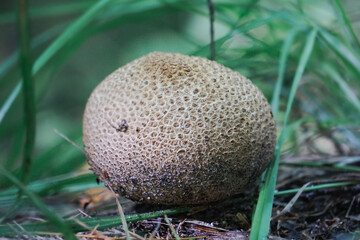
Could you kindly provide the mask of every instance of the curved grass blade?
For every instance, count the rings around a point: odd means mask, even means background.
[[[96,181],[96,176],[93,174],[77,174],[71,173],[73,174],[69,174],[53,177],[47,178],[30,183],[27,187],[28,190],[36,193],[37,196],[45,196],[62,193],[75,193],[83,191],[94,188],[104,187],[103,183],[97,184]],[[7,209],[16,201],[17,197],[17,189],[14,187],[12,187],[7,189],[0,192],[0,209]],[[28,199],[25,195],[20,199],[26,200]]]
[[[266,239],[268,233],[270,228],[270,221],[271,217],[274,193],[277,176],[278,168],[280,157],[281,147],[285,139],[285,133],[292,106],[298,86],[312,51],[317,34],[317,30],[313,29],[308,36],[298,66],[290,92],[284,119],[283,126],[283,130],[280,136],[276,145],[275,152],[275,158],[271,163],[265,174],[265,182],[261,188],[259,197],[252,223],[250,238],[251,240]]]
[[[344,22],[350,33],[354,41],[354,43],[355,41],[357,45],[360,49],[360,42],[355,33],[352,27],[351,23],[348,18],[344,9],[341,4],[339,0],[334,0],[334,1],[340,12]]]
[[[275,118],[279,110],[279,101],[284,78],[284,75],[286,67],[286,63],[290,48],[293,42],[298,31],[297,29],[293,29],[288,35],[283,45],[279,64],[278,74],[278,78],[276,82],[275,88],[271,104],[271,106],[273,113],[273,114]]]
[[[329,78],[332,78],[338,85],[343,92],[344,94],[344,96],[346,96],[351,104],[360,112],[360,102],[354,91],[340,75],[335,69],[330,66],[331,65],[325,64],[327,65],[323,65],[323,67],[324,71],[328,73]]]
[[[63,34],[52,43],[41,55],[37,60],[34,65],[34,74],[38,72],[45,64],[51,58],[68,42],[77,34],[88,25],[93,18],[108,4],[114,0],[101,0],[96,3],[70,26],[65,30]]]
[[[63,234],[66,239],[77,239],[67,224],[59,216],[48,208],[35,194],[30,191],[17,179],[10,173],[0,165],[0,174],[1,174],[7,178],[24,194],[28,196],[29,198],[38,209],[46,216],[53,227],[57,229]],[[0,229],[0,235],[4,234]]]
[[[231,39],[234,34],[243,34],[247,33],[247,32],[262,26],[272,21],[278,17],[277,14],[273,14],[272,16],[261,19],[257,19],[252,21],[250,21],[240,26],[235,30],[231,31],[223,37],[219,38],[220,39],[215,40],[215,48],[220,49],[223,44],[228,40]],[[205,44],[207,45],[202,46],[195,51],[194,51],[189,55],[204,56],[209,56],[208,50],[210,44]]]
[[[60,24],[48,30],[41,33],[33,38],[31,42],[31,49],[36,48],[47,42],[55,36],[64,28],[65,24]],[[0,78],[4,76],[9,69],[13,67],[17,62],[19,55],[19,53],[20,52],[16,51],[10,55],[7,59],[1,62],[0,67]]]
[[[340,41],[328,32],[323,29],[319,31],[320,35],[335,53],[344,60],[351,68],[357,76],[358,77],[360,77],[360,57],[357,55],[355,50],[351,50]]]

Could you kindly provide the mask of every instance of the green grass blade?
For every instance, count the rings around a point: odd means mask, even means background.
[[[299,126],[305,122],[311,122],[312,119],[308,117],[306,118],[302,118],[295,121],[290,124],[287,125],[286,129],[284,129],[282,133],[283,137],[284,140],[288,138]]]
[[[77,239],[70,228],[69,227],[59,216],[48,208],[35,194],[30,191],[17,179],[10,173],[0,165],[0,174],[1,174],[6,177],[10,181],[24,194],[28,196],[36,207],[46,216],[51,224],[63,234],[66,239]],[[1,232],[0,230],[0,235],[3,234],[2,230]]]
[[[270,228],[270,222],[272,210],[273,200],[280,156],[281,147],[285,138],[285,132],[290,114],[295,95],[304,71],[312,51],[317,34],[317,30],[314,28],[308,36],[304,49],[301,56],[300,60],[294,79],[291,89],[287,105],[283,126],[283,130],[278,141],[276,145],[275,152],[275,158],[272,162],[270,166],[267,170],[265,174],[265,183],[261,188],[259,197],[255,212],[252,223],[250,238],[251,240],[266,239],[268,233]]]
[[[359,182],[337,182],[335,183],[331,183],[321,184],[313,186],[307,187],[303,190],[305,192],[317,190],[321,189],[325,189],[338,187],[342,187],[346,186],[359,184]],[[301,189],[299,188],[295,188],[297,189],[284,190],[275,192],[275,196],[284,195],[296,193]]]
[[[354,41],[354,43],[355,41],[357,45],[360,49],[360,42],[355,33],[351,24],[351,23],[348,18],[344,9],[341,4],[339,0],[334,0],[336,5],[338,8],[340,12],[344,22],[350,33]]]
[[[13,146],[10,151],[6,162],[5,162],[3,166],[7,169],[10,170],[10,169],[14,169],[14,165],[16,164],[17,157],[21,154],[22,150],[22,145],[20,144],[13,144]],[[17,130],[14,132],[15,134],[14,138],[13,143],[22,143],[24,139],[24,126],[22,122],[17,125]],[[4,182],[2,177],[0,177],[0,186],[4,186],[3,185]]]
[[[47,4],[36,6],[29,11],[29,15],[31,19],[38,19],[48,17],[54,17],[77,13],[83,10],[88,8],[90,6],[96,1],[92,0],[88,1],[90,0],[84,1],[84,0],[80,2],[60,3],[59,3],[55,5]],[[10,11],[12,12],[7,12],[0,14],[0,24],[11,23],[16,19],[14,12]]]
[[[325,65],[323,65],[323,67],[324,71],[328,73],[329,78],[331,78],[338,84],[339,88],[343,91],[344,95],[355,108],[360,112],[360,102],[353,88],[348,85],[348,84],[340,75],[336,70],[327,64]]]
[[[275,13],[272,16],[261,19],[257,19],[252,21],[250,21],[242,25],[237,27],[237,29],[230,32],[223,37],[220,38],[215,41],[215,48],[217,49],[221,49],[221,47],[227,40],[231,39],[233,35],[240,34],[244,34],[250,31],[265,25],[272,21],[278,17]],[[202,56],[209,57],[209,53],[208,49],[210,44],[206,44],[206,45],[200,47],[194,51],[189,54],[191,55]]]
[[[51,58],[68,42],[77,34],[88,25],[93,18],[108,4],[114,0],[100,0],[95,4],[70,26],[65,30],[63,34],[52,43],[41,55],[37,60],[34,65],[34,73],[37,73],[45,64]]]
[[[172,233],[176,240],[180,240],[180,238],[173,226],[169,219],[167,215],[165,213],[164,218],[170,229]]]
[[[32,50],[38,47],[47,42],[51,39],[53,38],[64,28],[65,24],[60,24],[48,30],[41,33],[33,38],[31,42],[31,46]],[[0,78],[4,76],[9,69],[13,67],[17,62],[19,55],[19,53],[20,52],[16,51],[10,55],[7,59],[1,62],[0,67]]]
[[[290,117],[290,113],[292,108],[296,93],[298,87],[308,61],[312,52],[312,51],[315,41],[317,34],[317,29],[313,29],[309,35],[308,35],[306,43],[301,56],[300,61],[295,74],[293,83],[290,92],[286,110],[283,125],[283,130],[281,134],[279,139],[280,143],[280,148],[283,143],[285,136],[285,130],[287,126],[289,117]]]
[[[320,35],[335,53],[345,61],[351,68],[357,76],[358,77],[360,77],[360,58],[357,54],[356,56],[356,51],[351,50],[346,46],[343,43],[328,32],[326,30],[322,29],[321,31],[320,29]]]
[[[104,217],[97,217],[89,218],[73,219],[65,220],[65,223],[69,225],[74,232],[88,231],[88,227],[93,228],[97,227],[97,230],[103,230],[112,227],[121,225],[122,223],[121,217],[117,216],[106,216]],[[176,208],[147,213],[135,214],[129,215],[125,215],[127,222],[134,222],[147,219],[154,218],[166,215],[172,215],[191,211],[201,209],[201,207],[196,208]],[[51,231],[56,231],[53,225],[52,225],[47,222],[39,222],[37,223],[21,224],[20,226],[26,231],[35,234],[45,234]],[[0,225],[0,236],[5,236],[10,237],[16,234],[13,229],[18,229],[18,227],[14,224],[10,225]]]
[[[72,173],[49,177],[45,178],[29,183],[27,189],[35,193],[39,196],[45,196],[63,193],[76,193],[90,189],[100,187],[104,187],[104,184],[102,183],[97,184],[96,180],[96,176],[92,173],[85,172],[72,172]],[[18,192],[16,187],[13,186],[0,191],[0,209],[5,209],[12,205],[16,201]],[[24,195],[22,198],[26,198]]]
[[[356,166],[347,165],[335,164],[330,164],[322,162],[298,162],[294,163],[288,162],[284,162],[286,163],[281,163],[281,165],[291,166],[302,167],[313,167],[327,169],[337,171],[349,171],[360,172],[360,167]]]
[[[96,176],[92,173],[77,171],[78,172],[73,172],[66,174],[45,178],[32,182],[26,187],[31,191],[35,192],[39,195],[54,194],[59,193],[59,191],[63,189],[68,190],[72,188],[72,186],[94,183],[94,187],[100,187],[104,185],[102,184],[100,185],[96,184]],[[17,192],[15,187],[11,187],[0,191],[0,198],[3,196],[7,196],[15,194]]]
[[[33,75],[35,75],[55,54],[61,50],[63,46],[67,43],[77,34],[87,26],[93,18],[111,2],[114,0],[100,0],[95,4],[64,31],[64,33],[57,38],[40,56],[35,62],[33,66]],[[1,108],[0,111],[0,123],[3,118],[11,106],[18,95],[21,87],[21,83],[19,84],[13,90],[7,100]]]
[[[0,125],[3,120],[6,114],[12,105],[16,98],[19,94],[20,91],[22,87],[22,82],[19,82],[13,90],[9,96],[4,103],[0,110]]]
[[[28,15],[28,0],[17,0],[17,22],[19,39],[20,53],[20,64],[22,72],[23,85],[24,101],[24,111],[26,131],[25,136],[26,136],[25,140],[23,161],[22,166],[22,178],[24,183],[27,184],[29,171],[32,160],[32,154],[35,142],[36,122],[34,93],[34,89],[32,71],[32,63],[30,51],[30,32],[29,27],[30,27]]]
[[[267,17],[260,19],[253,20],[248,22],[244,24],[238,25],[236,28],[235,32],[238,33],[242,33],[247,32],[253,29],[258,28],[262,26],[267,24],[275,19],[276,19],[280,16],[279,15],[275,13]]]
[[[0,78],[13,66],[16,64],[19,56],[18,57],[18,52],[15,52],[5,60],[1,62],[0,67]]]
[[[276,117],[279,110],[279,102],[281,91],[281,90],[283,83],[284,75],[286,67],[286,63],[288,55],[290,51],[290,48],[293,42],[298,31],[297,29],[293,29],[288,35],[284,43],[281,51],[281,55],[279,64],[278,75],[272,100],[271,105],[274,117],[275,115]]]
[[[118,209],[118,213],[119,212],[122,224],[122,226],[126,236],[126,240],[131,240],[131,238],[127,222],[124,212],[117,195],[116,195],[114,191],[110,188],[111,191],[115,198]]]

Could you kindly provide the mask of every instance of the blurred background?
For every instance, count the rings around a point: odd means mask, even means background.
[[[325,34],[319,34],[298,91],[292,113],[292,121],[307,117],[311,117],[292,133],[282,154],[306,154],[310,152],[334,155],[353,155],[359,152],[360,146],[359,134],[360,105],[358,97],[360,87],[359,52],[360,1],[351,0],[341,1],[353,29],[348,27],[335,1],[313,1],[309,0],[295,1],[229,1],[215,0],[215,20],[216,60],[248,77],[263,91],[270,102],[277,78],[281,51],[285,40],[292,30],[297,32],[289,53],[281,94],[280,108],[284,110],[289,90],[307,36],[311,28],[319,28]],[[34,76],[36,100],[36,138],[32,179],[72,171],[86,162],[81,152],[66,142],[53,131],[58,130],[80,145],[82,115],[86,101],[94,87],[114,70],[134,59],[153,51],[175,52],[206,57],[210,56],[209,45],[210,37],[207,1],[143,1],[112,1],[77,32],[72,32],[69,39],[45,64]],[[58,1],[30,0],[29,4],[32,60],[35,64],[47,48],[97,2],[93,0],[75,1]],[[0,102],[2,106],[21,78],[18,63],[15,4],[11,1],[0,1]],[[21,92],[0,123],[0,162],[10,170],[16,170],[21,162],[24,137],[23,101]],[[281,111],[277,120],[281,127]],[[47,166],[45,171],[38,168],[43,165]]]
[[[359,52],[360,1],[341,1],[355,34],[351,33],[334,1],[313,1],[309,0],[295,1],[225,1],[215,0],[215,20],[216,60],[248,77],[263,91],[270,102],[277,78],[281,51],[284,41],[292,30],[297,32],[289,54],[282,91],[280,108],[284,109],[289,90],[309,28],[320,28],[329,35],[328,39],[319,34],[304,77],[301,82],[292,114],[293,121],[310,115],[312,120],[293,133],[284,151],[293,154],[302,154],[313,151],[328,154],[355,154],[360,148],[358,123],[360,108],[358,97],[360,87]],[[209,44],[210,38],[208,10],[206,1],[143,1],[113,1],[96,14],[91,21],[77,32],[73,32],[69,40],[45,64],[34,76],[36,96],[36,129],[35,157],[33,178],[67,172],[81,166],[86,161],[81,153],[55,133],[55,128],[81,145],[81,124],[84,107],[88,97],[95,86],[114,70],[134,59],[153,51],[179,52],[185,54],[210,57]],[[93,0],[75,1],[57,1],[31,0],[29,3],[32,59],[34,63],[55,40],[97,2]],[[20,79],[18,63],[15,4],[11,1],[1,1],[0,6],[0,104],[4,103]],[[21,162],[21,151],[24,139],[23,102],[21,92],[0,124],[0,160],[9,170],[15,170]],[[36,163],[47,165],[46,171],[39,171]],[[280,113],[278,123],[282,122]]]
[[[341,156],[345,164],[359,162],[360,144],[360,103],[359,99],[360,79],[360,1],[352,0],[334,1],[291,0],[247,1],[213,0],[215,11],[214,27],[216,54],[215,60],[251,79],[264,93],[269,102],[273,101],[276,82],[282,78],[277,124],[280,133],[292,81],[304,50],[305,42],[312,30],[317,29],[315,42],[292,107],[289,123],[289,135],[282,149],[282,158],[286,160],[294,157],[311,160]],[[209,58],[210,28],[209,11],[206,0],[163,0],[149,1],[112,0],[98,8],[93,8],[100,1],[92,0],[73,1],[67,0],[29,0],[31,54],[35,70],[34,77],[36,104],[36,141],[30,173],[30,181],[87,169],[85,155],[54,132],[54,128],[82,147],[82,115],[87,99],[94,88],[110,73],[134,59],[153,51],[175,52]],[[12,92],[21,79],[21,71],[18,64],[18,50],[15,1],[0,1],[0,164],[18,176],[22,162],[24,135],[23,95],[21,91],[10,106]],[[10,183],[0,176],[0,188],[9,187]],[[57,48],[52,45],[61,37],[65,39]]]

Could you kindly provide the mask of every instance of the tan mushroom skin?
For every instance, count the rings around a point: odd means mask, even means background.
[[[154,204],[203,204],[224,199],[238,193],[257,178],[269,164],[274,152],[276,137],[276,126],[269,104],[260,90],[249,80],[238,73],[215,62],[203,58],[170,53],[154,52],[135,60],[116,70],[97,86],[89,98],[85,109],[83,121],[83,141],[89,164],[100,180],[120,194],[136,201]]]

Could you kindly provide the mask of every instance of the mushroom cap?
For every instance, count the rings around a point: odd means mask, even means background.
[[[257,178],[265,170],[273,156],[276,138],[276,127],[270,106],[263,94],[252,82],[238,73],[215,62],[203,58],[163,52],[152,52],[119,68],[98,85],[88,100],[83,117],[83,141],[88,161],[96,175],[108,186],[118,193],[133,200],[153,204],[202,204],[224,199],[238,193]]]

